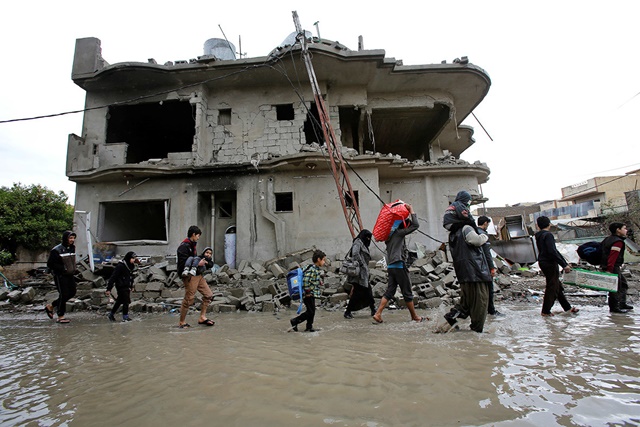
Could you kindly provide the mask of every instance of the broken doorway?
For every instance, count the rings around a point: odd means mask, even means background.
[[[236,214],[236,191],[220,191],[218,192],[202,193],[199,197],[199,224],[202,224],[203,235],[198,246],[199,251],[203,250],[207,245],[213,247],[213,261],[220,266],[226,263],[224,249],[226,231],[232,226],[235,226],[237,221]]]

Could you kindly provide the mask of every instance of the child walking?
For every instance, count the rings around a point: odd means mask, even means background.
[[[119,262],[116,267],[107,284],[106,295],[111,297],[111,289],[115,286],[117,293],[117,297],[111,311],[108,316],[110,321],[116,321],[115,314],[121,305],[123,310],[123,322],[130,321],[131,319],[128,314],[128,310],[130,302],[130,293],[134,282],[133,272],[136,263],[139,263],[137,256],[133,251],[126,253],[124,259]]]
[[[307,311],[290,320],[291,327],[288,332],[298,331],[297,325],[306,321],[306,327],[305,332],[316,332],[313,326],[316,308],[315,305],[315,298],[320,297],[323,284],[320,273],[320,267],[324,267],[326,260],[326,254],[320,250],[315,250],[312,257],[313,265],[305,268],[303,276],[303,302]]]

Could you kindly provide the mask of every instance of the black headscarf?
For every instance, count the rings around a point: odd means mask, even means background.
[[[370,246],[372,236],[372,232],[366,229],[364,229],[360,231],[360,232],[356,237],[356,239],[360,239],[367,248]]]

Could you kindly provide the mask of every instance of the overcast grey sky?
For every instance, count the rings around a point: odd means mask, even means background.
[[[0,18],[1,68],[0,121],[83,109],[84,91],[72,83],[70,76],[76,38],[96,37],[102,40],[103,56],[108,63],[154,59],[159,63],[202,56],[204,43],[209,38],[222,37],[219,25],[237,49],[242,38],[242,51],[250,57],[264,56],[295,30],[291,11],[297,10],[303,28],[316,34],[316,20],[322,37],[335,40],[355,50],[359,34],[363,36],[366,49],[385,49],[387,57],[402,59],[405,65],[439,63],[463,56],[487,71],[493,81],[488,95],[474,112],[494,140],[490,140],[472,116],[463,123],[474,127],[476,144],[461,156],[464,160],[486,162],[491,169],[490,182],[482,186],[491,206],[561,198],[560,189],[594,176],[611,176],[640,168],[637,124],[640,108],[640,58],[638,54],[640,1],[454,1],[450,2],[406,1],[377,8],[373,3],[326,0],[312,4],[281,1],[208,2],[128,1],[93,2],[65,1],[12,2],[4,5]],[[76,186],[65,177],[67,137],[71,133],[82,134],[82,113],[44,119],[0,124],[0,186],[10,186],[15,182],[44,185],[51,189],[69,194],[72,204]]]

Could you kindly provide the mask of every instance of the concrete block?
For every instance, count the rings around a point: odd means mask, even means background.
[[[439,275],[440,274],[441,274],[447,270],[447,268],[452,266],[453,265],[447,262],[443,262],[436,266],[434,272]]]
[[[443,304],[443,299],[439,297],[433,297],[435,298],[431,298],[424,300],[427,309],[434,309],[439,307]]]
[[[8,297],[9,301],[13,303],[15,303],[19,302],[22,296],[22,291],[20,290],[16,290],[9,292]]]
[[[130,304],[129,309],[132,312],[136,312],[138,313],[146,311],[146,303],[138,300],[139,301],[134,301]]]
[[[0,310],[3,310],[10,309],[13,307],[11,303],[7,300],[2,300],[4,301],[0,301]]]
[[[442,279],[444,283],[446,287],[447,286],[453,283],[456,279],[456,277],[454,273],[449,273],[444,277]]]
[[[23,290],[21,295],[20,302],[26,304],[26,303],[30,303],[35,297],[36,293],[34,288],[32,287],[28,287]]]
[[[5,289],[0,289],[0,301],[4,301],[8,299],[9,291]]]
[[[227,304],[222,304],[218,305],[220,313],[232,313],[237,311],[237,307],[235,305]]]
[[[146,285],[145,291],[155,292],[159,292],[163,290],[164,288],[164,284],[161,282],[151,282]]]
[[[275,303],[272,301],[264,301],[266,302],[262,302],[262,312],[274,312],[275,310]]]
[[[337,304],[348,300],[349,299],[349,295],[345,293],[335,293],[329,297],[329,302],[332,304]]]
[[[106,287],[106,281],[103,277],[99,276],[94,280],[92,282],[93,287],[98,288],[102,288]]]
[[[256,303],[264,302],[268,302],[273,300],[273,296],[270,294],[264,294],[266,295],[261,295],[256,297],[255,300]]]
[[[422,274],[427,275],[434,272],[435,268],[434,267],[431,263],[428,263],[421,266],[420,265],[420,270]]]
[[[140,293],[145,291],[147,286],[147,283],[136,283],[134,286],[134,291]]]
[[[154,300],[161,297],[159,296],[161,295],[160,291],[147,291],[143,292],[143,298],[153,300]]]
[[[274,296],[274,299],[284,305],[289,305],[291,301],[291,297],[289,296],[288,292],[280,292]]]
[[[75,299],[74,301],[73,299],[66,302],[66,312],[73,312],[75,307]]]

